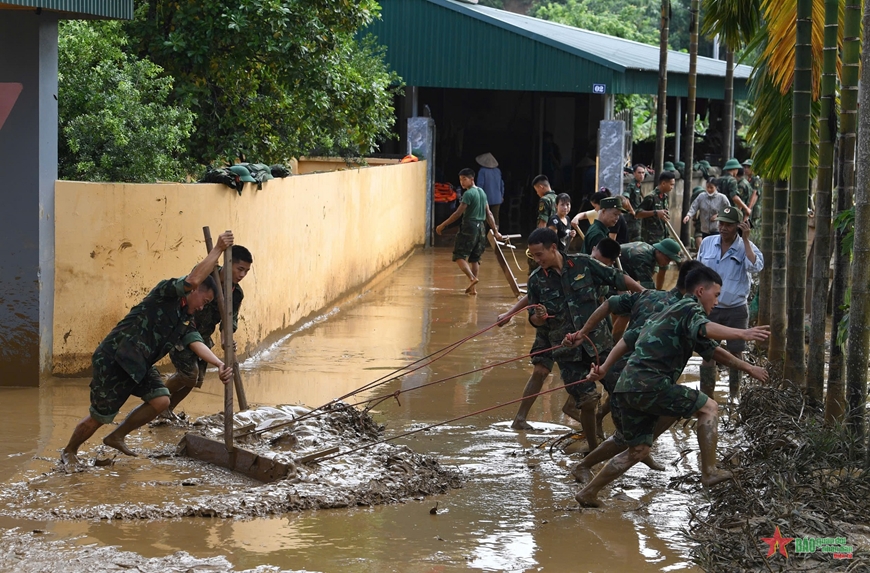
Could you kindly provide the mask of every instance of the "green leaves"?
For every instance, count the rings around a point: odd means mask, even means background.
[[[59,30],[59,178],[89,181],[150,182],[160,180],[183,180],[188,170],[185,141],[192,131],[193,116],[185,107],[166,104],[172,89],[172,78],[162,75],[162,69],[149,61],[135,58],[123,52],[127,42],[118,22],[99,21],[62,21]]]
[[[385,66],[382,53],[369,41],[356,39],[356,32],[377,17],[380,8],[375,0],[250,0],[234,2],[216,0],[177,2],[153,0],[141,3],[128,29],[138,52],[153,59],[177,79],[174,99],[189,106],[197,115],[195,130],[188,144],[191,155],[202,164],[243,157],[270,163],[315,152],[332,155],[360,156],[375,150],[379,140],[388,137],[394,120],[392,102],[401,80]]]

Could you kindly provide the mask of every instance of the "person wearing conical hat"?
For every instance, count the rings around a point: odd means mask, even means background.
[[[739,208],[728,206],[720,210],[717,217],[719,233],[703,239],[696,259],[718,272],[722,279],[722,289],[716,306],[710,314],[710,321],[734,328],[745,329],[748,325],[748,301],[751,285],[751,275],[759,273],[764,267],[764,258],[757,246],[750,241],[750,227],[748,219]],[[701,391],[712,397],[716,382],[717,370],[711,360],[702,363],[700,374]],[[736,398],[739,393],[740,378],[738,370],[731,368],[729,372],[729,387],[732,398]],[[729,341],[726,349],[740,359],[746,344],[741,341]]]
[[[726,195],[733,205],[742,211],[746,217],[750,217],[751,211],[746,203],[740,196],[740,190],[737,178],[738,169],[741,169],[741,164],[735,157],[727,161],[723,168],[723,175],[718,182],[722,193]]]
[[[499,225],[499,216],[500,206],[503,202],[504,198],[504,182],[496,159],[491,153],[487,152],[474,158],[480,167],[475,180],[477,186],[484,190],[487,197],[487,202],[496,224]]]

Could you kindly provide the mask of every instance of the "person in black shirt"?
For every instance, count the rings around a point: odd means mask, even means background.
[[[562,193],[557,196],[557,211],[549,220],[547,226],[556,232],[560,245],[560,250],[566,251],[576,233],[571,227],[568,217],[571,207],[571,197],[566,193]]]

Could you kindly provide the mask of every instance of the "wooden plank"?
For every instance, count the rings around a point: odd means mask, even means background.
[[[322,457],[336,453],[340,450],[338,446],[334,446],[323,450],[316,451],[296,459],[295,462],[298,464],[304,464],[315,460]]]
[[[487,234],[488,241],[494,252],[498,262],[511,289],[515,296],[519,298],[523,293],[520,289],[514,276],[502,251],[495,238],[494,232],[490,229]]]
[[[179,444],[179,453],[188,457],[216,465],[241,474],[256,480],[267,483],[283,479],[293,469],[291,465],[266,457],[254,453],[236,446],[232,452],[228,452],[224,443],[195,434],[187,433]]]

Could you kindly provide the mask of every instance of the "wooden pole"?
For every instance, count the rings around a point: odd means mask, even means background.
[[[224,384],[224,439],[227,452],[232,453],[234,449],[233,440],[233,388],[228,384]],[[225,364],[232,366],[235,362],[233,344],[232,319],[232,304],[225,304],[224,312],[222,316]],[[231,249],[226,249],[224,253],[224,301],[232,301],[232,269]]]
[[[669,221],[665,221],[666,224],[672,236],[679,244],[683,253],[689,261],[693,258],[688,250],[683,243],[673,227]]]
[[[248,405],[238,362],[234,360],[233,364],[234,379],[234,383],[240,411],[248,410]],[[230,322],[226,323],[223,320],[225,313],[225,307],[222,283],[217,269],[212,270],[212,276],[215,282],[218,286],[218,290],[215,297],[217,302],[219,313],[222,318],[222,325],[229,325],[231,330],[232,324],[232,305],[230,308]],[[212,251],[213,245],[213,241],[211,236],[209,226],[204,226],[203,230],[207,253]],[[224,266],[229,270],[231,267]]]

